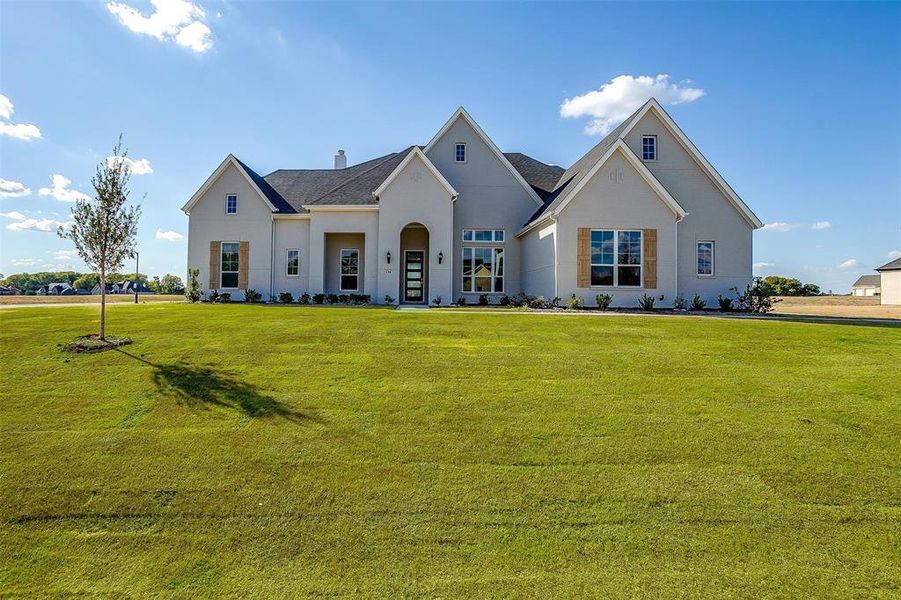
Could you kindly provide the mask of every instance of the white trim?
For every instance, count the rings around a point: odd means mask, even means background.
[[[716,249],[715,240],[696,240],[695,264],[696,268],[696,276],[700,278],[716,278]],[[699,248],[701,243],[706,244],[711,244],[711,274],[704,274],[700,273],[698,268]]]
[[[461,294],[476,294],[480,295],[497,294],[504,294],[506,285],[506,250],[504,246],[490,245],[492,246],[468,245],[472,242],[466,242],[467,245],[462,246],[461,251]],[[491,273],[490,284],[491,290],[487,292],[474,290],[466,291],[464,288],[464,284],[467,278],[465,274],[465,253],[467,249],[474,250],[487,249],[491,251]],[[504,270],[505,271],[503,275],[498,276],[495,260],[498,249],[503,252]],[[494,291],[495,283],[495,279],[500,279],[502,284],[502,291]],[[468,277],[473,287],[475,286],[475,281],[476,277],[474,273]],[[473,255],[473,263],[475,262],[474,253]]]
[[[360,259],[360,248],[341,248],[339,251],[339,263],[338,265],[339,271],[338,275],[339,279],[338,283],[340,292],[359,292],[360,288],[360,267],[359,263]],[[346,275],[342,273],[342,256],[345,251],[353,251],[357,253],[357,274],[348,274]],[[342,283],[341,279],[345,276],[355,276],[357,279],[357,287],[352,289],[346,289],[342,287]]]
[[[426,276],[425,274],[427,265],[426,256],[426,251],[423,249],[405,249],[404,253],[402,271],[403,271],[402,276],[403,298],[401,303],[406,304],[429,304],[429,300],[426,294]],[[408,261],[406,255],[411,252],[418,252],[422,254],[422,263],[423,268],[421,272],[422,276],[422,287],[421,289],[422,293],[421,302],[410,301],[406,299],[407,284],[406,275],[406,269]]]
[[[312,213],[315,212],[356,212],[379,211],[379,205],[305,205],[302,207]]]
[[[463,118],[477,134],[480,138],[492,151],[504,167],[505,166],[538,206],[542,206],[543,202],[531,186],[525,180],[488,136],[466,111],[461,105],[454,113],[441,129],[435,135],[430,141],[423,151],[427,154],[432,149],[439,139],[443,137],[456,120]]]
[[[219,272],[219,286],[215,289],[220,290],[241,290],[237,285],[237,280],[235,287],[226,287],[222,285],[222,277],[225,272],[222,267],[223,245],[226,244],[238,244],[238,271],[230,271],[227,273],[235,273],[239,281],[240,277],[240,241],[234,240],[228,240],[226,241],[220,241]]]
[[[225,214],[229,216],[236,215],[238,214],[239,194],[230,192],[225,194]],[[228,211],[229,205],[228,203],[231,196],[235,196],[235,212],[231,213]]]
[[[556,222],[558,215],[551,211],[549,211],[540,216],[540,218],[529,223],[515,234],[515,237],[521,237],[536,228],[549,221]]]
[[[278,214],[272,214],[273,220],[309,220],[311,215],[307,214],[294,214],[278,213]]]
[[[185,213],[190,215],[190,210],[204,195],[215,182],[224,172],[230,165],[235,167],[242,175],[250,186],[256,191],[272,212],[279,212],[276,208],[268,199],[262,191],[241,166],[234,155],[229,154],[201,187],[181,209]]]
[[[655,134],[641,134],[641,160],[644,162],[657,162],[658,152],[658,136]],[[654,141],[653,146],[654,150],[653,151],[654,158],[650,159],[646,159],[644,156],[644,142],[645,138],[653,138]]]
[[[285,276],[288,277],[299,277],[301,268],[300,249],[298,248],[286,248],[286,253]],[[297,274],[290,274],[288,270],[290,262],[289,252],[296,251],[297,253]]]
[[[707,173],[724,194],[748,222],[756,229],[762,227],[763,223],[759,219],[700,152],[673,120],[654,98],[651,98],[642,110],[623,131],[620,135],[620,139],[625,138],[629,133],[651,108],[664,124],[689,153]]]
[[[600,227],[590,229],[590,233],[597,231],[609,231],[613,233],[613,263],[609,265],[594,264],[591,260],[591,241],[589,238],[589,289],[607,289],[614,288],[626,290],[639,290],[646,289],[644,279],[644,233],[643,229],[637,228],[606,228]],[[618,235],[620,232],[639,233],[640,239],[640,253],[638,265],[630,264],[622,264],[618,263],[619,250],[618,247]],[[590,271],[592,266],[608,266],[613,268],[613,285],[595,285],[591,284],[591,276]],[[637,266],[639,269],[639,276],[640,282],[638,286],[622,285],[618,284],[618,268],[623,267],[629,268]]]
[[[458,141],[454,143],[454,164],[465,164],[467,161],[467,151],[466,146],[467,146],[466,142],[462,141]],[[463,153],[464,159],[461,161],[457,159],[457,147],[461,145],[463,146]]]
[[[419,147],[414,147],[404,159],[373,193],[374,198],[379,197],[413,159],[415,157],[422,159],[424,163],[431,173],[445,189],[454,201],[459,194],[447,180],[443,176],[427,157]]]
[[[461,230],[461,242],[465,243],[486,244],[504,244],[506,241],[506,230],[503,228],[482,227],[478,228],[465,228]],[[491,240],[475,240],[475,234],[478,231],[487,231],[491,232],[492,238]],[[472,232],[472,239],[465,240],[466,232]],[[497,239],[496,236],[497,232],[501,232],[503,239]]]

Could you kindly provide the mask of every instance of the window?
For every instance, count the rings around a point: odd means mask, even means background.
[[[462,236],[463,241],[472,242],[496,242],[503,243],[505,239],[504,230],[500,229],[493,230],[491,229],[463,229]]]
[[[227,194],[226,199],[226,214],[237,214],[237,194]]]
[[[642,160],[649,161],[657,161],[657,148],[656,144],[657,140],[657,135],[642,135]]]
[[[591,254],[590,258],[591,278],[591,286],[641,287],[642,277],[642,231],[603,230],[591,230]]]
[[[699,241],[697,244],[697,276],[714,276],[714,247],[715,245],[713,241]]]
[[[221,288],[238,288],[239,259],[239,242],[223,242],[221,245],[221,256],[220,279]]]
[[[455,162],[461,163],[466,162],[466,144],[461,142],[455,143]]]
[[[359,272],[359,249],[341,249],[340,254],[340,291],[357,291],[359,288],[358,284]]]
[[[286,274],[288,276],[299,276],[300,258],[298,249],[287,249]]]
[[[462,291],[472,293],[501,293],[505,290],[503,284],[504,272],[504,249],[496,247],[463,247],[463,280]]]

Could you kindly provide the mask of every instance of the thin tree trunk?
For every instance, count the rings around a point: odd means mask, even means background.
[[[100,339],[105,342],[105,298],[106,294],[105,289],[105,273],[101,270],[100,276],[101,298],[100,328]]]

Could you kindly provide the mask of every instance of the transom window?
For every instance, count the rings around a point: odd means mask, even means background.
[[[221,247],[220,282],[220,288],[237,288],[238,284],[239,262],[239,242],[222,242]]]
[[[340,291],[357,291],[359,288],[359,249],[341,249],[340,254]]]
[[[504,289],[503,281],[504,277],[504,249],[500,247],[463,247],[463,274],[462,291],[472,293],[502,293]]]
[[[642,279],[642,232],[627,230],[591,230],[591,286],[641,287]]]
[[[288,276],[298,276],[299,272],[300,262],[299,249],[287,249],[286,274]]]
[[[697,276],[714,276],[714,253],[715,243],[712,241],[699,241],[697,244]]]
[[[226,199],[226,214],[237,214],[237,202],[238,198],[236,194],[227,194]]]
[[[455,143],[455,162],[466,162],[466,144],[461,142]]]
[[[642,159],[646,161],[653,161],[657,160],[657,135],[642,135]]]
[[[462,233],[462,240],[469,242],[496,242],[503,243],[505,240],[504,230],[500,229],[464,229]]]

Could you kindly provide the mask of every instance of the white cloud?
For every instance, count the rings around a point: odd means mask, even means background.
[[[27,218],[26,215],[16,211],[5,213],[0,213],[0,216],[8,218],[15,220],[23,220]]]
[[[887,255],[889,259],[894,259],[901,258],[901,250],[892,250],[894,251],[890,251]]]
[[[565,118],[592,117],[584,129],[587,135],[605,135],[653,96],[663,105],[674,105],[696,101],[707,93],[702,89],[689,86],[690,81],[671,83],[669,75],[660,74],[655,77],[645,76],[620,75],[601,85],[599,89],[590,91],[564,100],[560,108],[560,115]]]
[[[9,198],[26,196],[31,194],[31,190],[20,182],[0,178],[0,198]]]
[[[6,120],[10,119],[14,111],[14,106],[10,99],[4,95],[0,94],[0,118],[6,119]]]
[[[54,232],[59,227],[67,228],[72,222],[62,222],[51,219],[40,219],[26,218],[7,225],[7,229],[12,230],[24,231],[27,230],[45,232]]]
[[[811,229],[816,230],[821,230],[830,229],[832,226],[831,222],[827,221],[817,221],[811,225]]]
[[[54,252],[54,257],[57,259],[74,259],[78,257],[78,254],[76,250],[58,250]]]
[[[73,202],[80,200],[89,200],[89,197],[85,194],[76,190],[70,189],[71,180],[60,174],[53,174],[51,178],[52,184],[52,188],[40,188],[38,193],[43,196],[49,195],[60,201]]]
[[[109,167],[113,167],[118,163],[124,161],[132,175],[144,175],[154,173],[150,162],[147,158],[136,160],[126,157],[109,156],[107,159],[107,164]]]
[[[846,270],[858,268],[861,266],[858,260],[852,258],[838,264],[837,268],[842,270]]]
[[[42,135],[38,127],[32,124],[20,124],[4,123],[0,122],[0,135],[4,135],[10,137],[23,140],[41,139]]]
[[[209,50],[213,45],[210,28],[201,20],[206,18],[206,13],[202,8],[187,0],[150,0],[155,12],[146,17],[138,10],[127,4],[119,2],[108,2],[105,7],[118,18],[119,22],[133,32],[150,36],[161,41],[173,41],[179,45],[200,53]]]
[[[164,239],[170,241],[178,241],[183,239],[183,235],[175,231],[162,231],[158,229],[155,235],[157,239]]]
[[[786,232],[796,228],[797,225],[785,222],[774,222],[765,224],[761,229],[761,231]]]
[[[756,262],[752,264],[755,269],[766,269],[770,268],[775,267],[775,263],[765,262]]]

